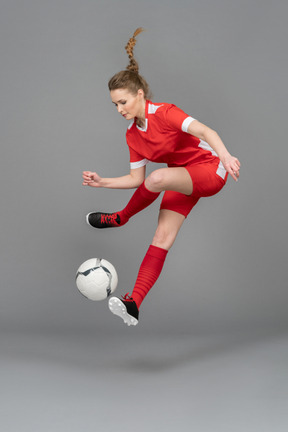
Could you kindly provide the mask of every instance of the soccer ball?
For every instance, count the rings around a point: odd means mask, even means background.
[[[111,295],[116,289],[118,282],[118,278],[117,273],[114,267],[111,263],[104,259],[97,258],[93,258],[82,263],[77,272],[76,277],[76,284],[78,289],[83,295],[89,299],[94,301],[98,301],[103,300]]]

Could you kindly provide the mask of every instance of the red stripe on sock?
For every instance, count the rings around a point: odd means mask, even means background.
[[[162,270],[168,251],[164,249],[151,245],[148,250],[142,262],[140,267],[135,285],[132,293],[132,297],[136,304],[139,310],[139,308],[142,302],[158,278]]]

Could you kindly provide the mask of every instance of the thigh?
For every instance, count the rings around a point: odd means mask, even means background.
[[[173,244],[182,225],[185,219],[184,216],[176,212],[166,209],[162,209],[159,213],[158,224],[152,243],[152,245],[163,248],[164,249],[169,250]]]
[[[157,192],[165,191],[169,190],[179,192],[187,195],[191,195],[193,190],[193,185],[190,173],[183,167],[169,167],[167,168],[161,168],[154,171],[147,177],[145,181],[145,185],[150,191]]]
[[[170,191],[166,191],[163,196],[160,208],[161,210],[164,209],[173,211],[182,215],[186,218],[193,208],[197,203],[201,197],[195,196],[193,194],[189,196],[178,192]]]
[[[222,189],[226,182],[228,173],[225,170],[223,166],[223,170],[217,160],[215,163],[208,163],[198,164],[190,166],[186,166],[185,168],[190,175],[193,183],[193,196],[202,197],[207,197],[212,196],[216,194]]]

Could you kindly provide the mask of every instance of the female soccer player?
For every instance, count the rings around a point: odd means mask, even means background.
[[[140,267],[136,282],[131,297],[128,293],[121,299],[115,297],[109,298],[109,307],[112,312],[122,318],[127,325],[137,325],[139,316],[139,310],[141,303],[160,275],[167,253],[171,247],[185,219],[201,197],[211,196],[219,192],[226,183],[229,173],[236,182],[239,177],[240,161],[231,155],[216,132],[193,118],[174,105],[166,103],[153,103],[149,100],[150,92],[148,84],[138,72],[139,68],[133,54],[137,35],[144,30],[140,27],[129,40],[125,48],[130,60],[126,70],[119,72],[111,78],[108,85],[112,101],[121,115],[129,122],[126,137],[130,152],[130,174],[115,178],[102,178],[95,172],[83,171],[83,185],[99,188],[113,188],[120,189],[137,188],[124,210],[113,213],[92,212],[87,215],[87,223],[96,228],[118,227],[127,223],[130,218],[148,206],[164,191],[164,195],[161,203],[156,233]],[[167,168],[157,169],[145,178],[145,168],[149,161],[167,164]]]

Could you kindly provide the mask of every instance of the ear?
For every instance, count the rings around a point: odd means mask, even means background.
[[[144,91],[141,89],[139,89],[137,93],[140,98],[140,99],[144,98]]]

